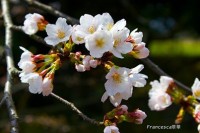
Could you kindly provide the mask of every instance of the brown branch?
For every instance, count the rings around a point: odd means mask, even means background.
[[[72,107],[70,108],[74,111],[85,120],[93,124],[98,125],[103,125],[103,122],[100,122],[90,118],[81,112],[73,103],[68,101],[53,93],[51,93],[51,97],[52,96],[66,105]]]
[[[47,46],[48,47],[52,47],[46,43],[42,37],[35,35],[28,35],[28,36],[34,40]],[[23,31],[22,26],[11,25],[13,26],[11,28],[14,30],[22,32],[27,35],[27,34]]]
[[[66,18],[68,22],[70,22],[72,24],[77,24],[80,22],[78,20],[72,17],[61,12],[57,10],[52,8],[52,7],[39,2],[35,0],[25,0],[28,4],[35,7],[43,10],[55,16]]]
[[[146,59],[142,59],[142,62],[146,64],[152,71],[161,76],[169,76],[170,77],[167,73],[162,70],[161,68],[148,58],[144,58]],[[177,80],[173,78],[176,84],[183,89],[184,89],[191,92],[191,89],[182,83]]]
[[[10,132],[13,133],[18,133],[18,122],[17,120],[18,118],[14,103],[12,97],[12,92],[11,92],[13,76],[13,71],[15,70],[13,58],[12,49],[12,33],[11,29],[12,25],[13,24],[11,19],[9,5],[8,0],[1,0],[1,4],[3,12],[4,21],[5,25],[5,51],[7,67],[7,80],[5,84],[4,92],[4,96],[5,100],[2,100],[6,103],[9,114],[10,120],[11,128]]]

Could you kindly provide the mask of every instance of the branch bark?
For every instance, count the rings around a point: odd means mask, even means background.
[[[50,94],[50,95],[63,103],[68,106],[72,108],[71,109],[75,112],[80,116],[84,119],[82,120],[85,120],[93,124],[98,125],[103,125],[103,122],[97,121],[93,119],[90,118],[81,112],[73,103],[68,101],[53,93]]]
[[[11,89],[12,87],[13,73],[16,69],[15,70],[14,64],[12,50],[12,41],[13,35],[12,37],[12,32],[11,28],[13,23],[12,22],[10,14],[9,4],[8,1],[10,0],[1,0],[1,4],[3,12],[4,21],[5,25],[5,52],[6,56],[7,70],[7,79],[5,85],[4,91],[4,95],[2,103],[3,103],[4,101],[7,106],[7,108],[9,115],[10,120],[11,128],[10,132],[13,133],[18,133],[18,122],[17,120],[18,118],[14,103],[12,97],[12,93]]]
[[[54,9],[50,6],[46,5],[35,0],[25,0],[28,4],[37,8],[42,9],[42,10],[47,12],[55,16],[59,17],[63,17],[67,19],[67,21],[71,23],[72,24],[77,24],[80,22],[78,20],[74,18],[59,11]]]
[[[148,58],[144,58],[146,59],[142,59],[142,62],[148,66],[152,71],[161,76],[169,76],[170,77],[167,73],[163,71],[160,67]],[[173,78],[176,84],[183,89],[191,92],[191,89],[187,86],[177,80]]]
[[[44,39],[41,37],[36,35],[28,35],[31,38],[34,40],[47,46],[47,47],[52,47],[45,42]],[[11,27],[13,30],[20,31],[20,32],[23,32],[25,34],[25,32],[23,31],[22,26],[16,26],[16,25],[12,25],[12,27]],[[26,34],[27,35],[27,34]]]

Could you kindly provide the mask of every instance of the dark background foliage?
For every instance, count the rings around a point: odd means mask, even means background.
[[[48,4],[65,13],[78,19],[82,15],[86,13],[93,15],[100,14],[107,12],[111,14],[115,22],[123,18],[127,19],[127,27],[131,30],[137,28],[144,33],[144,41],[150,49],[150,58],[162,68],[171,76],[189,86],[192,85],[195,77],[199,77],[200,71],[200,43],[199,38],[200,30],[199,7],[200,1],[196,0],[173,0],[156,0],[152,1],[146,0],[80,0],[41,0],[41,2]],[[20,129],[20,133],[40,133],[44,132],[55,133],[62,133],[67,132],[71,133],[82,132],[89,132],[102,133],[104,127],[97,127],[83,120],[68,107],[57,101],[52,97],[44,97],[41,95],[30,94],[27,89],[27,85],[22,85],[16,76],[13,96],[19,117]],[[104,85],[106,72],[99,68],[87,72],[81,73],[76,72],[73,64],[66,62],[56,73],[54,84],[54,92],[67,100],[71,101],[87,115],[98,120],[102,120],[104,114],[113,108],[109,101],[103,104],[100,100],[104,92]],[[197,132],[197,125],[191,116],[186,114],[180,129],[170,130],[153,130],[147,129],[147,125],[152,125],[169,126],[173,124],[180,107],[179,105],[173,105],[161,112],[150,111],[148,107],[148,90],[150,89],[149,82],[160,78],[146,66],[142,73],[149,76],[147,87],[141,88],[134,88],[133,97],[122,103],[128,105],[130,110],[139,108],[145,111],[148,116],[142,125],[137,125],[130,123],[119,124],[120,132],[147,132],[152,133],[156,132],[163,133],[174,132],[178,133]],[[41,53],[47,53],[49,48],[31,39],[22,33],[14,31],[14,46],[13,50],[14,54],[16,66],[22,52],[18,46],[23,46],[36,54]],[[35,12],[42,14],[49,22],[54,23],[57,18],[46,12],[30,7],[25,3],[21,3],[13,2],[11,10],[14,23],[19,26],[23,24],[25,14]],[[5,59],[3,54],[4,34],[3,21],[1,17],[0,24],[1,29],[0,34],[0,97],[2,97],[6,73]],[[0,108],[0,133],[8,132],[9,126],[7,114],[5,108]],[[115,60],[117,65],[131,68],[143,62],[139,60],[128,57],[123,60]],[[47,33],[43,32],[37,34],[45,38]],[[187,92],[185,94],[191,94]]]

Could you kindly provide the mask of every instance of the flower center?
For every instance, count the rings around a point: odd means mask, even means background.
[[[77,37],[76,40],[78,41],[82,41],[84,39],[80,37]]]
[[[119,45],[120,41],[120,39],[115,39],[114,42],[114,46],[115,48]]]
[[[97,39],[95,40],[96,42],[96,46],[100,48],[102,48],[104,45],[104,39],[102,37],[101,39]]]
[[[90,26],[88,29],[89,33],[91,33],[91,34],[95,32],[95,30],[96,30],[94,26]]]
[[[108,23],[106,26],[106,27],[109,31],[113,26],[113,24],[112,23]]]
[[[65,32],[61,31],[63,30],[59,30],[58,29],[57,36],[59,39],[63,39],[65,36]]]
[[[111,133],[117,133],[113,130],[111,130]]]
[[[160,100],[162,101],[160,102],[167,104],[167,98],[164,96],[162,96]]]
[[[196,97],[200,97],[200,90],[196,90],[194,93],[195,98]]]
[[[117,83],[121,83],[121,75],[117,73],[114,73],[112,76],[113,80]]]

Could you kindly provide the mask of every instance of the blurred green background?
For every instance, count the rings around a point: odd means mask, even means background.
[[[69,15],[77,18],[86,13],[94,15],[106,12],[110,13],[115,22],[123,18],[127,19],[127,27],[131,30],[137,28],[144,33],[144,41],[147,45],[150,50],[150,58],[172,77],[179,80],[190,87],[193,83],[195,77],[199,77],[200,71],[200,25],[199,10],[200,0],[166,0],[156,0],[152,1],[146,0],[80,0],[41,0],[41,2],[48,4]],[[18,78],[16,77],[13,89],[13,96],[19,117],[19,121],[20,133],[82,133],[86,132],[91,133],[102,133],[105,127],[93,125],[83,120],[68,107],[59,102],[51,96],[47,97],[40,95],[34,95],[29,93],[26,85],[20,83]],[[106,72],[99,68],[79,74],[74,68],[73,64],[65,63],[56,73],[54,84],[54,92],[60,96],[72,102],[87,115],[97,120],[102,120],[104,114],[114,108],[108,100],[103,104],[100,100],[105,90],[104,87]],[[137,125],[130,123],[123,123],[119,125],[120,133],[144,133],[146,132],[153,133],[157,132],[162,133],[174,132],[175,133],[193,133],[197,132],[197,125],[191,116],[186,114],[180,129],[172,130],[153,130],[147,129],[147,125],[169,126],[173,124],[180,107],[176,105],[171,106],[165,110],[160,112],[151,111],[148,107],[148,90],[150,89],[149,82],[160,77],[151,71],[146,65],[142,73],[149,75],[147,87],[141,88],[135,88],[133,92],[133,97],[121,103],[128,105],[130,111],[134,109],[139,108],[147,113],[147,117],[142,125]],[[22,33],[14,31],[14,47],[13,49],[16,66],[22,52],[18,46],[23,46],[36,54],[41,53],[47,53],[49,48],[31,39]],[[37,12],[45,16],[49,22],[54,23],[57,17],[52,16],[48,13],[35,8],[31,8],[25,3],[13,0],[11,11],[13,20],[16,25],[22,25],[26,14],[30,12]],[[2,17],[0,23],[1,30],[0,35],[0,98],[2,97],[5,80],[6,72],[5,56],[3,55],[4,35],[5,35]],[[0,133],[5,133],[9,132],[9,125],[8,116],[5,105],[0,108]],[[117,65],[131,68],[143,62],[132,58],[127,57],[125,60],[115,60]],[[37,33],[44,38],[47,33]],[[185,94],[191,94],[187,92]]]

